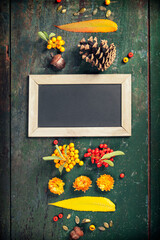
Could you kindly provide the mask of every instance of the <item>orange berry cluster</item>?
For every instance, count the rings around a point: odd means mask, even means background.
[[[74,143],[71,143],[67,146],[68,145],[59,146],[58,145],[59,149],[64,157],[65,160],[61,160],[57,159],[54,160],[55,166],[57,168],[58,168],[65,163],[64,167],[66,170],[66,172],[70,172],[71,168],[72,170],[73,168],[76,164],[80,164],[78,165],[83,166],[84,162],[79,159],[79,150],[74,148]],[[55,149],[53,154],[51,155],[54,156],[60,157],[60,155],[57,149]],[[65,150],[67,148],[67,157],[65,154]]]
[[[48,42],[47,49],[56,48],[60,50],[60,52],[64,52],[65,50],[66,49],[62,46],[66,43],[65,42],[62,38],[61,36],[57,36],[57,37],[58,38],[54,37],[53,38],[48,40]]]

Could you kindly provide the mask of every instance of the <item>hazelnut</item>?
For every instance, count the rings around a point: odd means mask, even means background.
[[[84,233],[81,229],[80,227],[76,226],[75,228],[74,226],[74,231],[75,231],[77,235],[82,236],[84,235]]]
[[[77,234],[76,233],[73,229],[70,233],[70,236],[72,240],[76,240],[79,239],[79,235]]]
[[[55,55],[52,59],[50,63],[52,65],[58,69],[60,70],[64,68],[65,66],[65,62],[61,55],[62,54],[59,54]]]

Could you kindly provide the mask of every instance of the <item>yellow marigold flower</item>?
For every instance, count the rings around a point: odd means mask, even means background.
[[[96,182],[98,187],[102,190],[100,191],[111,191],[109,190],[113,189],[114,185],[114,181],[113,177],[112,177],[109,175],[103,174],[105,175],[102,175],[98,178]]]
[[[83,190],[81,191],[86,192],[89,188],[90,187],[91,187],[92,182],[90,178],[86,176],[80,176],[76,178],[74,183],[73,184],[74,189],[75,187],[75,191],[78,191]]]
[[[48,183],[48,187],[51,192],[55,194],[61,195],[64,191],[64,188],[63,187],[65,184],[62,180],[56,177],[55,177],[51,179],[50,179]]]

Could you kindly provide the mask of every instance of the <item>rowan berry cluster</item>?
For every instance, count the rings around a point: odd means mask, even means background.
[[[101,160],[101,159],[104,155],[108,153],[112,153],[113,151],[113,149],[108,148],[107,144],[101,144],[100,143],[99,148],[92,149],[90,148],[86,151],[88,152],[84,154],[84,157],[91,157],[91,160],[92,164],[96,163],[98,168],[102,167],[104,165],[106,167],[110,166],[109,165],[109,164],[103,161],[104,159]],[[114,160],[113,156],[112,158],[108,159],[113,162]]]
[[[47,49],[56,48],[60,50],[60,52],[64,52],[65,50],[66,49],[62,46],[66,43],[65,42],[62,38],[61,36],[57,36],[57,37],[58,38],[54,37],[53,38],[48,40],[48,42]]]
[[[84,162],[79,159],[79,150],[77,149],[75,149],[74,143],[70,143],[69,145],[58,146],[59,150],[60,150],[62,155],[63,155],[64,159],[54,159],[55,167],[58,168],[63,165],[66,170],[66,172],[70,172],[71,169],[77,164],[79,164],[79,166],[83,166]],[[51,155],[53,156],[62,157],[57,149],[55,149],[53,154]],[[58,141],[56,140],[55,139],[53,143],[56,145],[58,144]],[[66,152],[65,150],[66,148]]]

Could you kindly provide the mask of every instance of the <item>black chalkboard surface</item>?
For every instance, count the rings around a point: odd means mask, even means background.
[[[38,102],[38,127],[90,127],[117,127],[121,126],[121,84],[58,84],[53,85],[47,84],[39,85]]]

